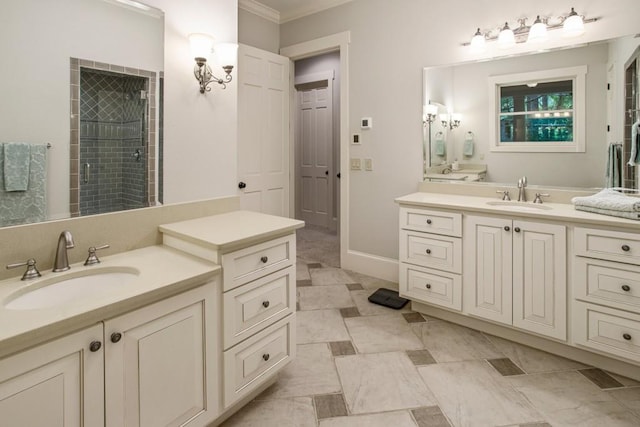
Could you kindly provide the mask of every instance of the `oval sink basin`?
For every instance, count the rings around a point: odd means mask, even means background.
[[[140,274],[137,269],[129,267],[105,267],[94,269],[89,269],[70,273],[57,277],[51,277],[29,284],[13,293],[6,298],[3,304],[6,309],[13,310],[28,310],[48,308],[75,301],[85,301],[112,294],[128,286]]]
[[[532,212],[547,210],[551,210],[552,208],[548,206],[541,204],[528,203],[513,201],[504,201],[500,200],[498,201],[490,201],[486,202],[487,205],[494,206],[502,207],[506,209],[517,211]]]

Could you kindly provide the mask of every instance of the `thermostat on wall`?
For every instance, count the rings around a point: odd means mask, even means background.
[[[372,118],[370,117],[363,117],[365,118],[361,118],[361,129],[371,129],[372,127]]]

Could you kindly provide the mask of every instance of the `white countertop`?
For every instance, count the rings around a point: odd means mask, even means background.
[[[545,210],[538,210],[532,207],[525,211],[520,211],[515,208],[511,208],[504,206],[493,206],[486,203],[500,201],[500,198],[491,198],[449,194],[418,192],[394,199],[397,204],[457,210],[506,215],[514,217],[525,217],[538,219],[559,220],[590,225],[612,226],[640,231],[640,221],[633,220],[575,210],[573,204],[553,203],[544,203],[542,205],[551,209]],[[522,204],[526,206],[532,204],[531,201]]]
[[[152,246],[101,258],[101,264],[86,266],[81,263],[72,265],[70,270],[60,273],[41,271],[42,277],[27,281],[21,281],[19,277],[0,281],[0,358],[28,347],[94,324],[205,283],[219,274],[221,267],[215,264],[164,246]],[[71,277],[93,269],[101,269],[110,267],[133,267],[139,271],[139,275],[127,286],[125,292],[120,288],[117,292],[107,293],[73,301],[47,308],[24,310],[12,310],[5,308],[4,303],[14,292],[22,290],[26,287],[38,288],[40,283],[67,276]]]
[[[249,211],[236,211],[227,213],[169,224],[162,225],[158,228],[162,233],[204,246],[225,251],[235,247],[241,246],[280,235],[289,233],[304,226],[303,221]]]

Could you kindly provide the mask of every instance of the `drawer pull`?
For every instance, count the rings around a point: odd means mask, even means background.
[[[266,353],[262,355],[262,357],[264,361],[268,361],[270,357],[271,356],[267,353]]]
[[[261,262],[266,264],[268,261],[268,257],[266,256],[264,256],[260,258]]]
[[[267,300],[268,301],[263,301],[262,305],[263,305],[264,308],[268,308],[270,304],[271,303]]]
[[[630,341],[632,338],[630,334],[626,333],[625,334],[624,332],[623,337],[625,340]]]
[[[117,332],[115,332],[111,334],[110,339],[112,343],[116,343],[120,341],[122,337],[122,334]]]
[[[89,348],[91,352],[96,352],[100,349],[102,345],[100,341],[94,341],[90,343],[90,347]]]
[[[625,284],[621,286],[622,290],[626,292],[629,292],[631,288],[630,287],[630,286]]]
[[[508,232],[509,230],[510,232],[510,227],[508,226],[504,226],[504,230]]]
[[[426,253],[429,254],[431,254],[431,249],[426,249]]]
[[[626,245],[622,245],[621,249],[625,252],[626,252],[630,251],[630,247],[629,246],[625,244]]]
[[[426,288],[429,289],[431,289],[431,284],[426,284]]]
[[[429,225],[432,224],[432,220],[431,219],[427,219],[426,221],[428,225],[429,223]]]

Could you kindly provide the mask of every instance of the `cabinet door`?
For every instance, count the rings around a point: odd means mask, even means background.
[[[103,353],[102,346],[94,352],[90,350],[91,342],[101,343],[103,335],[102,324],[94,326],[4,359],[0,360],[0,425],[11,426],[47,427],[102,426],[104,421]]]
[[[170,298],[105,322],[105,370],[106,426],[174,426],[183,425],[196,426],[205,425],[217,415],[217,391],[214,381],[217,368],[217,355],[214,328],[218,327],[212,315],[215,311],[212,305],[218,296],[219,288],[210,284]]]
[[[566,230],[564,226],[523,221],[513,221],[513,325],[526,330],[566,341]]]
[[[498,322],[512,324],[512,242],[511,221],[497,218],[470,216],[465,218],[463,266],[463,293],[464,309],[467,313]]]

